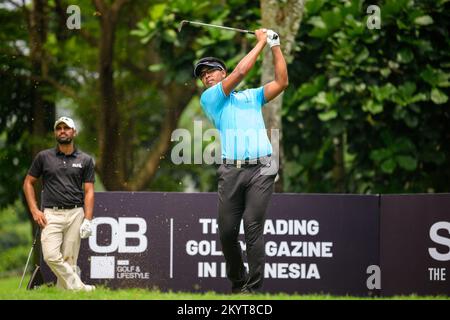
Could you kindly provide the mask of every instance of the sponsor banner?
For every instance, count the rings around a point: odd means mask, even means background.
[[[450,194],[425,194],[421,195],[381,195],[381,222],[380,237],[381,255],[380,259],[382,276],[381,275],[382,291],[383,295],[412,294],[427,295],[450,294]]]
[[[82,241],[78,263],[83,281],[94,284],[102,284],[112,288],[139,287],[178,291],[207,291],[230,292],[230,284],[226,277],[226,269],[219,239],[217,221],[217,193],[153,193],[141,192],[133,193],[109,192],[96,194],[96,201],[93,237]],[[274,194],[267,212],[265,227],[265,249],[266,255],[264,291],[268,292],[345,294],[366,295],[374,293],[367,287],[368,269],[379,262],[378,233],[378,196],[356,195],[330,195]],[[239,240],[245,257],[244,233],[242,225]]]
[[[374,196],[359,196],[276,194],[272,197],[265,224],[265,245],[266,257],[264,291],[271,292],[309,293],[320,292],[339,294],[368,294],[366,283],[368,266],[377,263],[378,259],[378,198]],[[231,286],[226,278],[226,269],[220,246],[216,216],[217,198],[215,194],[209,194],[205,197],[199,194],[173,194],[168,194],[169,203],[177,203],[179,206],[167,206],[167,215],[174,218],[174,244],[179,249],[175,251],[173,275],[176,280],[174,286],[183,290],[212,290],[228,292]],[[241,225],[240,244],[245,253],[245,247],[243,231]],[[180,215],[180,206],[184,212]]]

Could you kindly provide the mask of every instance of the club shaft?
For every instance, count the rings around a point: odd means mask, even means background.
[[[25,267],[23,273],[19,286],[19,290],[22,286],[22,283],[24,279],[27,269],[30,258],[34,248],[34,243],[29,253]]]
[[[212,27],[227,30],[239,32],[253,34],[255,33],[252,31],[236,28],[229,27],[217,25],[203,23],[199,22],[191,21],[186,21],[187,24],[199,25],[201,26]]]
[[[36,243],[37,242],[37,238],[39,233],[39,227],[37,227],[34,238],[33,243],[28,256],[26,263],[21,280],[19,285],[19,289],[21,288],[22,284],[23,281],[27,270],[30,259]]]

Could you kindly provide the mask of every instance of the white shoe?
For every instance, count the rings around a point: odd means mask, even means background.
[[[87,292],[92,291],[93,291],[97,288],[93,285],[85,285],[83,289],[83,291],[89,291]]]

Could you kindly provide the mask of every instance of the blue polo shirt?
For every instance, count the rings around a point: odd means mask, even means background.
[[[262,87],[237,92],[233,91],[226,97],[221,82],[204,91],[201,96],[200,103],[205,113],[220,133],[221,143],[222,158],[235,160],[252,159],[268,155],[272,153],[272,147],[268,138],[261,108],[266,102],[264,96],[264,88]]]

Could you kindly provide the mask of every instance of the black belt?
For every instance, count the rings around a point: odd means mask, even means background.
[[[251,159],[244,159],[240,160],[230,159],[222,159],[222,164],[234,165],[238,168],[242,167],[243,166],[249,166],[261,164],[265,164],[270,163],[270,156],[259,157],[261,158]]]
[[[70,209],[79,208],[83,207],[84,206],[79,204],[77,205],[71,205],[55,206],[46,206],[45,208],[56,210]]]

